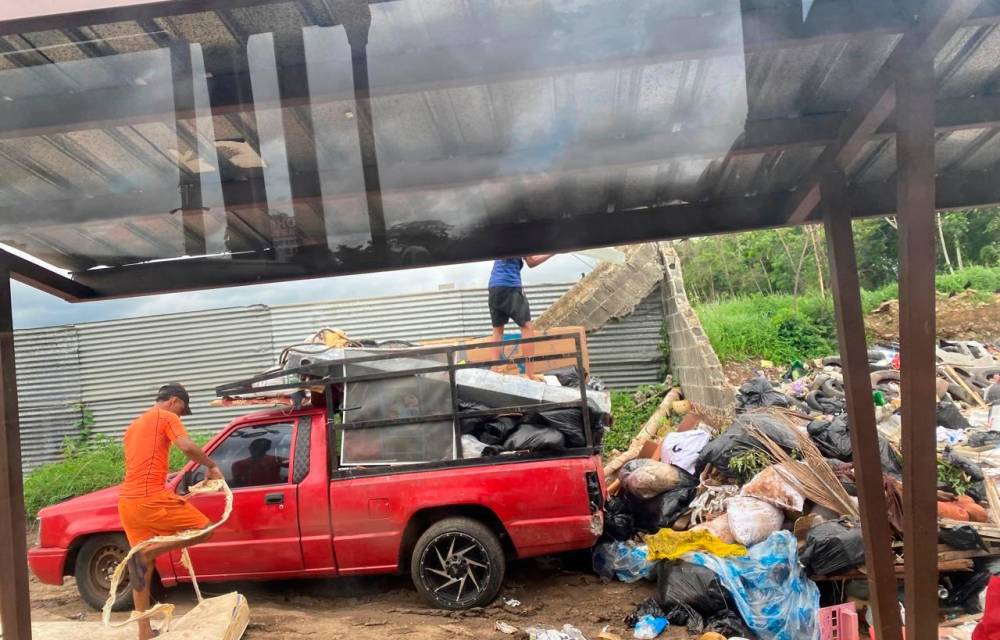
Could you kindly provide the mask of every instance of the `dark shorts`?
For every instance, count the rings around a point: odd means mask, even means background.
[[[512,319],[518,326],[522,327],[531,321],[531,313],[529,303],[521,288],[509,287],[495,287],[489,289],[489,304],[492,326],[497,327],[505,326]]]

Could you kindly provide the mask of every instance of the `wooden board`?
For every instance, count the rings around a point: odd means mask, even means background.
[[[537,334],[541,336],[568,336],[565,340],[554,340],[534,344],[534,356],[540,356],[575,352],[576,346],[572,336],[576,335],[580,336],[580,340],[584,369],[590,372],[590,365],[586,332],[582,326],[570,326],[568,327],[556,327]],[[493,348],[476,348],[477,344],[493,342],[491,337],[470,338],[461,336],[460,338],[438,339],[421,342],[422,345],[429,346],[452,344],[467,346],[468,348],[456,352],[456,362],[486,362],[494,359]],[[576,360],[572,358],[537,362],[534,367],[535,372],[540,374],[557,369],[576,366]],[[513,345],[503,349],[503,357],[508,358],[524,355]],[[517,373],[516,365],[508,365],[504,373]]]

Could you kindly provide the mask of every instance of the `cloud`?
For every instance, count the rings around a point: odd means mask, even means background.
[[[481,288],[487,285],[492,262],[472,263],[288,282],[170,294],[129,299],[79,303],[69,303],[16,282],[12,291],[15,329],[23,329],[190,311],[262,304],[274,305],[376,297],[437,291],[441,285],[451,284],[458,288]],[[590,270],[592,260],[569,254],[557,256],[537,268],[524,270],[523,278],[526,285],[571,282]]]

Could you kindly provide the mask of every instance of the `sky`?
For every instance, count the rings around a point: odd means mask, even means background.
[[[95,302],[70,303],[17,282],[13,283],[12,300],[15,329],[22,329],[199,310],[244,306],[256,304],[273,305],[375,297],[437,291],[441,285],[453,285],[457,289],[486,287],[492,262],[477,262],[454,265],[297,281]],[[596,263],[592,258],[571,254],[556,256],[534,269],[523,268],[524,285],[558,283],[576,281]]]

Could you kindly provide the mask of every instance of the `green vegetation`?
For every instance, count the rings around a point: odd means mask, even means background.
[[[937,463],[937,478],[940,485],[948,485],[956,495],[965,495],[970,487],[972,483],[969,477],[958,467],[946,461],[939,459]]]
[[[737,477],[740,485],[745,484],[755,477],[760,472],[774,464],[772,457],[763,451],[756,449],[751,449],[740,455],[730,458],[729,468]]]
[[[795,358],[814,358],[836,351],[836,337],[826,244],[822,227],[804,226],[694,239],[678,243],[687,292],[721,361],[761,358],[784,364]],[[942,293],[955,294],[972,288],[979,298],[987,299],[1000,290],[1000,207],[940,213],[938,217],[937,288]],[[882,303],[898,297],[899,263],[897,253],[898,235],[894,218],[854,221],[854,236],[864,312],[868,313]]]
[[[650,385],[641,387],[635,391],[615,391],[611,392],[612,412],[614,423],[604,436],[603,445],[604,451],[609,452],[613,449],[624,450],[628,447],[632,439],[643,425],[655,411],[659,404],[663,394],[662,385]],[[636,396],[641,397],[637,403]]]
[[[829,294],[830,279],[824,234],[820,227],[801,226],[796,227],[694,239],[679,243],[678,251],[683,263],[686,289],[692,302],[704,304],[753,294],[764,295],[786,294],[797,297],[814,293]],[[971,288],[985,292],[994,292],[1000,284],[1000,277],[993,268],[1000,266],[1000,207],[941,213],[938,217],[937,271],[948,276],[938,282],[940,290],[952,293]],[[897,250],[898,239],[895,221],[890,218],[855,221],[853,226],[860,285],[870,291],[880,291],[897,283],[899,274]]]
[[[102,435],[88,435],[84,438],[67,439],[64,445],[64,457],[61,461],[47,464],[32,471],[24,480],[25,507],[29,517],[33,519],[41,508],[78,496],[115,485],[122,480],[124,473],[124,454],[121,442]],[[181,451],[172,447],[169,462],[171,471],[180,470],[186,459]],[[192,439],[201,444],[207,443],[208,437],[192,435]]]
[[[761,358],[783,365],[797,358],[817,358],[837,352],[835,324],[832,299],[817,292],[797,296],[786,294],[765,295],[757,294],[695,305],[704,329],[721,361],[725,362]],[[1000,267],[972,266],[936,277],[937,288],[940,293],[958,293],[968,286],[986,299],[1000,288]],[[862,290],[862,305],[866,314],[879,305],[898,296],[898,285],[889,284],[872,291]]]

